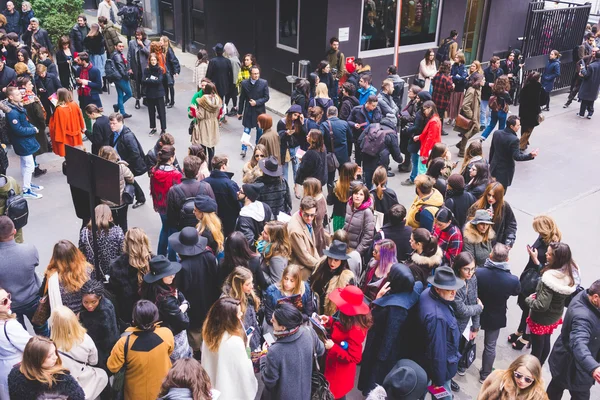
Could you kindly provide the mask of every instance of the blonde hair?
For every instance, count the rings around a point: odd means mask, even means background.
[[[544,215],[540,215],[535,217],[532,224],[533,228],[542,238],[545,244],[548,244],[552,242],[560,242],[562,238],[561,232],[557,226],[555,221],[552,217]]]
[[[472,73],[478,73],[483,75],[483,70],[481,66],[481,64],[478,60],[474,60],[471,64],[472,67],[474,65],[476,68],[474,72]]]
[[[321,82],[318,84],[317,85],[315,91],[315,98],[329,98],[327,85],[325,83]]]
[[[81,288],[90,278],[88,271],[92,269],[85,256],[73,243],[67,240],[61,240],[54,245],[52,257],[47,267],[45,274],[47,279],[56,271],[59,275],[59,281],[68,292],[75,292],[80,290]]]
[[[281,277],[280,281],[276,283],[276,287],[283,293],[283,283],[286,276],[292,277],[295,281],[295,286],[292,294],[299,294],[304,295],[305,290],[305,286],[302,277],[301,267],[296,264],[288,264],[284,270]]]
[[[199,234],[201,234],[207,229],[208,229],[217,243],[219,252],[223,251],[225,238],[222,229],[222,224],[220,219],[216,213],[210,213],[202,212],[202,217],[198,224],[196,228]]]
[[[129,265],[138,270],[138,284],[142,283],[144,275],[149,272],[149,262],[152,256],[149,238],[141,228],[134,227],[129,229],[125,235],[125,238],[123,246],[123,252],[129,256]]]
[[[502,376],[502,382],[499,387],[505,387],[507,382],[512,382],[517,389],[517,393],[513,394],[518,397],[524,400],[538,400],[542,394],[545,394],[544,383],[542,376],[542,368],[540,362],[536,357],[529,354],[525,354],[520,356],[511,363],[509,367]],[[534,382],[526,388],[522,390],[518,388],[514,382],[514,372],[521,367],[525,367],[532,375]],[[525,397],[521,397],[524,393]]]
[[[10,313],[4,312],[0,312],[0,320],[6,321],[7,320],[11,319],[16,318],[16,314],[14,313],[8,314]],[[7,295],[9,294],[7,290],[1,287],[0,286],[0,291],[4,290],[7,294]]]
[[[69,352],[74,347],[84,342],[86,330],[79,322],[77,317],[72,310],[65,306],[59,306],[54,308],[50,317],[51,333],[50,337],[55,344],[57,348],[65,352]]]
[[[28,73],[29,71],[27,64],[26,64],[22,62],[17,62],[14,67],[14,71],[16,72],[17,76]]]
[[[62,375],[69,371],[62,366],[62,362],[55,344],[48,338],[40,336],[33,336],[28,342],[24,350],[21,364],[19,370],[29,381],[37,381],[48,386],[50,389],[56,382],[56,375]],[[42,366],[47,357],[52,345],[54,347],[57,358],[56,364],[50,368],[43,368]]]
[[[223,293],[228,296],[237,300],[240,302],[241,311],[245,314],[248,306],[248,297],[251,297],[254,303],[255,311],[258,311],[260,307],[260,300],[253,290],[250,294],[244,293],[243,286],[246,282],[253,279],[253,273],[247,268],[238,266],[230,273],[223,287]]]

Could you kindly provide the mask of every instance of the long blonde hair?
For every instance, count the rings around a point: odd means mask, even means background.
[[[328,90],[327,86],[325,83],[321,82],[318,84],[317,85],[315,91],[315,98],[324,98],[329,99]]]
[[[51,333],[50,337],[58,349],[65,352],[69,352],[73,347],[83,343],[86,334],[86,330],[79,322],[77,317],[72,310],[65,306],[57,306],[52,312],[50,320],[51,329]]]
[[[92,269],[85,256],[73,243],[67,240],[60,240],[55,244],[51,260],[47,267],[45,274],[47,279],[56,271],[59,275],[59,281],[68,292],[74,292],[79,290],[90,277],[87,269]]]
[[[141,228],[134,227],[129,229],[125,236],[123,247],[123,252],[129,256],[129,265],[138,270],[138,285],[142,283],[144,275],[149,272],[149,262],[152,256],[149,238]]]
[[[225,238],[222,229],[222,224],[220,219],[216,213],[210,213],[202,212],[202,217],[199,222],[196,228],[199,234],[201,234],[207,229],[208,229],[217,243],[219,252],[223,251]]]
[[[245,314],[248,304],[248,297],[251,297],[254,303],[255,311],[258,311],[260,307],[260,300],[253,290],[250,294],[244,293],[243,286],[247,281],[253,279],[253,273],[247,268],[238,266],[229,274],[223,287],[223,293],[228,296],[237,300],[240,302],[241,311]]]
[[[281,277],[280,281],[276,283],[276,287],[283,293],[284,288],[283,287],[283,281],[286,276],[292,277],[296,281],[294,289],[292,294],[299,294],[304,295],[305,289],[304,281],[302,280],[302,276],[301,267],[296,264],[289,264],[284,270]]]
[[[52,340],[48,338],[40,336],[33,336],[28,342],[24,350],[21,364],[19,368],[20,372],[30,381],[37,381],[48,386],[50,389],[55,384],[57,380],[55,375],[62,375],[69,371],[62,366],[62,361],[59,355],[56,347]],[[54,346],[57,358],[56,364],[50,368],[43,368],[42,366],[48,355],[51,346]]]
[[[547,396],[541,397],[540,396],[545,393],[544,386],[544,382],[542,376],[542,368],[540,362],[536,357],[529,354],[525,354],[520,356],[511,363],[509,367],[502,376],[502,380],[501,387],[505,387],[507,382],[512,382],[511,386],[516,387],[518,393],[514,393],[515,397],[519,397],[523,394],[525,394],[524,400],[537,400],[541,398],[547,398]],[[518,388],[518,387],[514,381],[514,372],[522,366],[526,368],[532,375],[534,382],[528,387],[522,390]]]
[[[534,218],[532,225],[534,230],[541,236],[544,243],[548,245],[552,242],[560,242],[562,238],[561,232],[557,226],[555,221],[552,217],[544,215],[539,215]]]
[[[16,314],[14,313],[8,314],[10,313],[4,312],[0,312],[0,320],[6,321],[10,319],[16,318]],[[0,291],[4,290],[7,294],[8,296],[9,292],[8,291],[1,287],[0,286]]]

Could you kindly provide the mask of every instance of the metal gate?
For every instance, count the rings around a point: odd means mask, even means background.
[[[525,74],[533,70],[543,71],[547,62],[549,53],[553,50],[558,50],[561,55],[561,76],[556,79],[553,91],[569,87],[573,76],[576,72],[576,64],[573,60],[573,49],[582,44],[586,24],[592,7],[589,3],[584,5],[564,2],[552,2],[551,8],[545,9],[546,2],[539,0],[535,0],[530,3],[526,22],[522,55],[525,60]]]

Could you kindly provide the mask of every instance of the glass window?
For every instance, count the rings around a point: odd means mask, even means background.
[[[363,14],[360,51],[384,50],[383,55],[393,52],[395,42],[396,28],[397,0],[363,0]],[[401,0],[402,6],[401,15],[400,46],[417,45],[436,42],[439,9],[442,0]]]
[[[299,47],[299,26],[300,4],[300,0],[277,0],[277,47],[283,49],[296,53],[298,53]]]

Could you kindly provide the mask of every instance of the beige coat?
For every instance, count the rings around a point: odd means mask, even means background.
[[[133,184],[135,178],[133,174],[128,167],[128,163],[121,160],[117,162],[120,169],[120,176],[119,180],[120,184],[120,200],[121,198],[120,204],[116,204],[107,200],[102,200],[102,202],[110,207],[117,207],[124,204],[123,200],[122,198],[126,183]]]
[[[463,101],[460,112],[462,115],[474,122],[474,124],[470,131],[464,134],[468,139],[472,137],[479,132],[479,117],[480,113],[481,93],[481,89],[477,89],[470,87],[466,92]]]
[[[298,211],[293,214],[287,226],[289,238],[292,250],[292,255],[290,259],[290,264],[299,264],[302,268],[303,276],[303,280],[307,280],[310,276],[319,262],[320,258],[317,250],[314,229],[312,235],[308,230]]]
[[[264,131],[257,144],[263,144],[266,148],[267,152],[267,156],[272,156],[276,157],[280,164],[282,164],[281,160],[280,147],[280,139],[278,134],[275,130],[271,128],[271,129]]]
[[[198,105],[196,107],[196,122],[192,136],[191,142],[194,144],[199,144],[211,148],[215,148],[219,141],[219,120],[218,120],[220,108],[222,107],[222,102],[218,95],[204,95],[199,99],[197,101]]]
[[[506,370],[494,370],[484,382],[477,398],[479,400],[523,400],[527,398],[529,393],[527,392],[518,393],[518,389],[515,384],[513,378],[504,384],[502,377]],[[533,398],[537,400],[547,400],[548,396],[543,389],[543,385],[538,385],[538,387],[533,389],[537,392]]]

